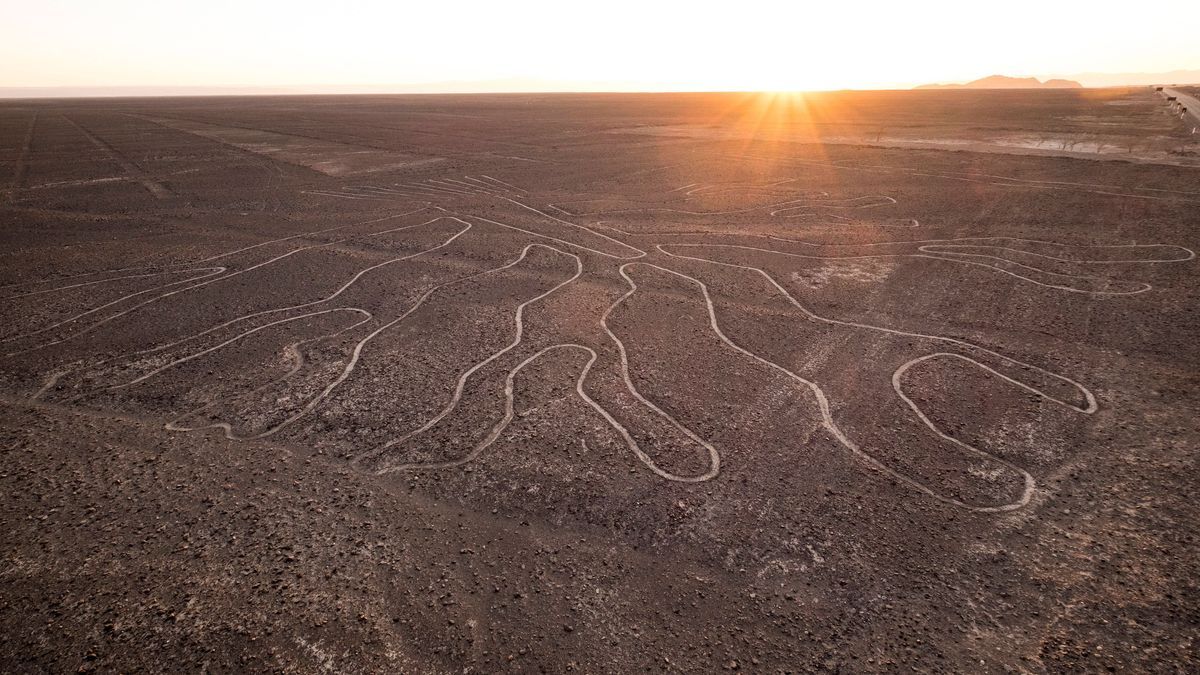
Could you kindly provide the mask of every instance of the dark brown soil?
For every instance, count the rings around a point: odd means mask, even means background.
[[[1198,140],[1149,88],[1122,90],[855,92],[797,98],[742,95],[578,95],[230,98],[8,102],[0,107],[0,668],[5,671],[582,672],[1195,671],[1200,622],[1196,442],[1200,308],[1200,158]]]

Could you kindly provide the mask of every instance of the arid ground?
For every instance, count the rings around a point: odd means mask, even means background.
[[[0,669],[7,671],[553,672],[1196,671],[1200,666],[1200,521],[1196,415],[1200,399],[1200,136],[1150,88],[1102,90],[869,92],[814,95],[526,95],[11,101],[0,106]]]

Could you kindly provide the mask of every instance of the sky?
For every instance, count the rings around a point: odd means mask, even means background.
[[[851,88],[903,88],[931,82],[961,82],[993,74],[1044,77],[1084,72],[1124,73],[1200,69],[1200,2],[1176,0],[1106,1],[1011,0],[996,2],[742,0],[723,2],[528,0],[457,1],[355,0],[0,0],[0,87],[378,87],[456,82],[468,89],[487,89],[497,81],[533,89],[698,90],[817,90]]]

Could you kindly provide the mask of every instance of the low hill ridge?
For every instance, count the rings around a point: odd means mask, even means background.
[[[1049,79],[1043,82],[1033,77],[1021,78],[998,75],[993,75],[962,84],[928,84],[915,87],[919,89],[1021,89],[1044,88],[1082,88],[1081,84],[1077,81],[1062,79]]]

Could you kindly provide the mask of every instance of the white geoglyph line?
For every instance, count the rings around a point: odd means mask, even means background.
[[[1007,185],[1014,188],[1022,184],[1029,188],[1073,190],[1105,195],[1154,200],[1182,201],[1186,203],[1199,203],[1194,200],[1184,200],[1175,198],[1106,191],[1113,189],[1164,192],[1185,195],[1198,194],[1192,191],[1120,186],[1025,179],[969,172],[941,171],[937,173],[926,173],[910,167],[862,166],[848,165],[789,157],[766,157],[746,154],[729,156],[735,159],[747,159],[777,163],[781,161],[823,167],[873,172],[894,172],[953,180],[995,185]],[[964,176],[975,176],[992,180],[978,180]],[[994,182],[997,180],[1007,181],[1007,183]]]
[[[431,185],[440,187],[449,192],[460,195],[467,196],[478,194],[476,191],[465,190],[458,186],[448,185],[446,181],[435,179],[430,179],[425,182]]]
[[[1042,282],[995,265],[966,260],[962,260],[962,264],[972,264],[986,267],[1028,282],[1055,289],[1078,293],[1096,295],[1133,295],[1151,290],[1152,285],[1142,282],[1127,282],[1133,285],[1133,290],[1091,290]],[[948,251],[939,255],[927,256],[913,253],[912,257],[922,257],[946,260],[954,260],[955,256],[994,260],[1049,276],[1073,280],[1084,280],[1102,282],[1107,285],[1113,281],[1112,279],[1090,275],[1055,273],[998,256]],[[920,247],[919,250],[927,251],[927,247]]]
[[[691,184],[689,187],[695,186],[684,194],[689,196],[700,192],[727,191],[739,190],[744,191],[765,191],[770,192],[774,188],[783,184],[796,181],[796,178],[783,178],[771,182],[754,184],[746,183]],[[820,191],[821,196],[828,196],[828,192]],[[683,188],[679,188],[667,192],[673,192]]]
[[[377,336],[405,319],[421,307],[428,298],[439,289],[467,281],[513,267],[525,259],[532,248],[543,248],[559,253],[564,253],[552,247],[540,244],[530,244],[525,247],[517,258],[502,266],[436,285],[427,290],[411,307],[398,317],[380,326],[358,342],[353,349],[351,357],[337,378],[326,386],[321,392],[307,403],[302,410],[290,416],[283,421],[259,433],[246,436],[235,436],[230,423],[218,422],[197,427],[186,427],[179,424],[180,421],[211,407],[211,403],[188,413],[166,424],[166,429],[174,431],[193,431],[202,429],[217,428],[222,429],[226,438],[234,440],[249,440],[265,438],[274,434],[298,420],[312,411],[352,374],[356,367],[365,346]]]
[[[492,183],[472,176],[464,176],[464,180],[483,186],[488,187],[495,190],[499,190],[515,196],[521,196],[522,192],[510,187],[505,187],[501,185]]]
[[[49,331],[130,299],[139,296],[195,281],[211,279],[215,276],[219,279],[228,277],[217,276],[228,270],[224,266],[214,268],[197,268],[208,270],[217,270],[206,273],[132,293],[102,304],[63,320],[45,327],[21,334],[0,339],[0,344],[34,336]],[[9,357],[26,352],[30,350],[7,353],[3,356]],[[47,344],[57,344],[55,341]],[[51,289],[52,292],[60,289]]]
[[[710,327],[723,342],[735,350],[776,371],[782,373],[809,390],[815,398],[821,413],[823,426],[849,451],[885,474],[941,502],[978,512],[1000,512],[1018,509],[1029,503],[1036,487],[1033,477],[1026,471],[990,454],[956,440],[954,442],[970,450],[978,456],[988,458],[1011,469],[1022,476],[1024,484],[1023,492],[1017,500],[1002,505],[986,506],[973,505],[939,493],[923,483],[895,470],[862,449],[840,429],[833,417],[828,399],[819,385],[774,362],[760,356],[731,340],[721,329],[707,285],[694,277],[649,263],[625,263],[620,269],[621,274],[635,290],[637,285],[627,273],[632,265],[645,265],[690,281],[701,289],[708,313]],[[968,357],[956,355],[981,367],[1042,397],[1083,412],[1094,412],[1094,400],[1084,388],[1092,404],[1087,411],[1070,404],[1065,403],[1029,386],[1007,377]],[[921,414],[922,421],[941,437],[950,438],[938,429],[928,418]],[[919,337],[929,337],[901,331],[886,330],[888,332]],[[901,374],[917,359],[902,366],[897,372]],[[847,325],[860,325],[832,320],[826,321]],[[893,375],[893,382],[898,389],[898,375]],[[901,395],[910,406],[915,407],[911,400]],[[800,307],[807,315],[817,316]],[[1061,378],[1082,387],[1067,378],[1055,375]],[[1020,363],[1002,356],[1004,360]],[[942,338],[954,342],[961,342],[952,339]]]
[[[881,195],[874,195],[832,201],[848,202],[840,204],[822,204],[817,199],[815,203],[808,203],[801,206],[791,206],[770,211],[769,216],[798,217],[812,214],[807,213],[791,215],[780,215],[785,213],[805,208],[810,209],[816,208],[821,209],[863,209],[898,204],[894,198]],[[867,200],[876,200],[863,202]]]
[[[452,178],[442,178],[435,181],[441,184],[448,184],[461,189],[465,190],[470,194],[485,194],[491,196],[496,196],[501,193],[495,188],[486,188],[467,182]]]
[[[354,200],[373,200],[390,201],[398,197],[413,199],[427,199],[428,195],[368,186],[353,186],[334,192],[310,192],[310,194],[317,194]]]
[[[442,284],[430,289],[403,315],[376,330],[357,344],[351,360],[338,378],[307,404],[301,412],[262,432],[248,436],[235,436],[229,423],[219,422],[199,427],[183,427],[179,422],[198,413],[212,404],[190,412],[167,424],[168,430],[187,431],[220,427],[228,439],[249,440],[270,436],[309,413],[352,373],[365,344],[380,333],[408,316],[439,288],[514,266],[526,257],[531,248],[541,247],[576,259],[576,274],[544,293],[520,305],[516,313],[517,337],[511,344],[478,363],[460,377],[452,401],[443,412],[409,437],[430,428],[452,411],[461,398],[467,379],[480,369],[517,346],[521,342],[523,334],[523,311],[525,307],[551,294],[579,277],[583,271],[580,257],[540,244],[530,244],[515,261],[501,267]],[[590,359],[577,381],[577,391],[583,400],[600,414],[619,434],[636,457],[656,474],[669,480],[691,482],[708,479],[716,475],[716,465],[707,473],[697,477],[681,476],[660,469],[642,449],[626,428],[583,390],[584,382],[597,357],[595,351],[581,345],[557,345],[545,349],[521,364],[509,375],[507,382],[507,409],[511,414],[512,397],[512,379],[519,370],[547,351],[560,348],[578,348],[590,353]],[[273,322],[244,332],[217,345],[175,361],[128,383],[110,388],[120,388],[140,383],[164,371],[218,350],[269,327],[313,316],[340,311],[363,313],[367,317],[337,332],[339,334],[363,324],[373,317],[363,309],[346,307],[314,312]],[[715,449],[631,388],[631,392],[652,409],[686,434],[706,447],[711,457],[715,457]],[[444,465],[451,466],[468,462],[494,442],[512,418],[510,414],[469,457]],[[384,468],[380,473],[405,469],[424,468],[418,465],[400,465]],[[387,444],[377,453],[405,440],[401,438]],[[289,345],[289,351],[300,358],[296,344]],[[54,377],[38,394],[48,390],[58,378]],[[361,454],[354,462],[360,465],[367,457]],[[625,381],[632,387],[627,372]]]
[[[352,307],[342,307],[307,313],[274,321],[243,332],[216,345],[175,360],[126,383],[108,386],[110,390],[121,389],[141,383],[169,369],[175,368],[188,362],[239,341],[246,337],[275,326],[311,317],[338,312],[351,312],[361,314],[364,318],[357,322],[330,335],[322,336],[322,338],[329,338],[362,325],[373,318],[372,314],[364,309]],[[298,343],[291,346],[296,347]]]
[[[456,217],[439,217],[419,224],[404,226],[370,234],[364,236],[374,236],[421,227],[446,219],[453,220],[463,224],[462,228],[440,244],[412,254],[387,260],[360,270],[331,294],[320,299],[287,307],[270,309],[246,314],[180,339],[154,347],[137,351],[93,364],[93,367],[116,359],[140,356],[165,350],[199,338],[232,325],[254,318],[271,314],[298,310],[329,302],[341,295],[369,272],[399,262],[413,259],[443,248],[447,246],[471,229],[471,224]],[[112,389],[130,386],[146,380],[181,363],[191,360],[194,356],[189,356],[172,362],[129,382],[106,387]],[[55,380],[73,371],[65,371],[56,375]],[[284,319],[267,325],[273,325],[292,320]],[[34,398],[49,389],[47,384]],[[256,331],[256,330],[238,336],[233,341]]]
[[[577,246],[610,257],[624,259],[633,259],[646,256],[646,252],[616,239],[595,231],[585,226],[560,219],[519,201],[503,197],[504,200],[556,222],[582,230],[628,249],[635,251],[636,255],[624,258],[610,254],[604,253],[568,242],[562,242],[573,246]],[[509,225],[504,226],[519,229]]]
[[[10,357],[62,343],[90,332],[103,325],[140,308],[162,299],[234,277],[271,264],[304,251],[322,248],[344,242],[355,237],[348,237],[334,241],[301,247],[262,262],[222,276],[207,275],[198,283],[161,294],[93,323],[82,329],[63,338],[45,343],[23,350],[6,354],[5,357]],[[77,320],[105,308],[115,305],[127,299],[196,279],[190,279],[183,282],[176,282],[145,291],[130,294],[86,311],[42,329],[0,341],[5,342],[32,336]],[[406,213],[367,221],[364,224],[410,215]]]
[[[1194,259],[1196,254],[1189,248],[1172,244],[1153,243],[1149,244],[1076,245],[1035,239],[995,236],[991,237],[965,237],[946,239],[925,239],[847,244],[836,244],[816,243],[803,240],[786,238],[773,235],[739,235],[743,236],[759,236],[815,248],[842,246],[870,247],[909,244],[936,245],[944,248],[956,242],[973,242],[996,241],[1026,243],[1068,249],[1125,249],[1158,248],[1174,249],[1184,253],[1183,257],[1123,259],[1117,260],[1064,258],[1008,247],[984,245],[993,248],[998,248],[1063,262],[1082,263],[1142,263],[1182,262]]]
[[[267,245],[356,226],[365,225],[390,219],[415,214],[430,207],[425,206],[408,212],[306,232],[261,242],[204,258],[192,261],[167,265],[117,268],[51,278],[34,281],[9,284],[0,288],[4,288],[21,285],[34,285],[56,281],[60,281],[101,274],[153,269],[167,269],[207,263]]]
[[[457,185],[461,185],[469,189],[489,195],[494,196],[502,196],[506,194],[509,194],[508,191],[502,191],[497,188],[486,188],[462,181],[451,179],[446,179],[446,181]]]
[[[496,441],[514,418],[514,382],[516,375],[529,365],[551,351],[563,349],[577,349],[588,354],[589,358],[576,380],[576,392],[582,400],[602,416],[605,420],[621,437],[632,453],[655,474],[668,480],[680,482],[696,482],[716,476],[715,471],[700,477],[680,476],[661,470],[643,450],[627,429],[600,404],[588,395],[584,388],[586,380],[598,357],[597,353],[589,347],[572,343],[562,343],[546,347],[527,358],[508,372],[505,381],[505,416],[494,425],[487,436],[466,455],[460,458],[443,462],[429,463],[405,463],[389,464],[374,471],[377,475],[404,470],[437,469],[450,468],[463,465],[475,459]],[[361,464],[369,458],[363,457],[354,459],[355,466],[362,468]],[[585,438],[580,438],[581,447],[586,452],[590,451]]]
[[[0,300],[11,300],[20,298],[53,293],[82,287],[91,286],[138,278],[146,278],[171,274],[182,274],[192,272],[203,271],[218,274],[226,270],[223,266],[203,268],[186,269],[177,271],[166,271],[132,275],[126,275],[87,282],[82,282],[54,288],[28,292],[7,296]],[[194,279],[203,277],[192,277]]]
[[[449,195],[462,196],[467,193],[457,190],[453,190],[448,188],[427,183],[422,183],[418,184],[405,184],[400,187],[410,186],[415,187],[423,187],[423,189],[441,196]]]
[[[482,191],[467,193],[460,193],[447,189],[449,194],[487,195],[505,201],[532,212],[552,221],[574,228],[579,229],[606,240],[621,247],[636,252],[630,256],[620,256],[557,238],[481,217],[478,219],[536,236],[543,237],[570,246],[586,250],[608,257],[620,259],[636,259],[646,255],[645,251],[582,225],[561,219],[522,202],[499,193],[486,192]],[[556,210],[568,213],[561,209],[550,205]],[[364,199],[377,197],[358,197]]]
[[[1192,250],[1181,246],[1164,244],[1126,244],[1124,245],[1091,245],[1081,246],[1076,248],[1118,248],[1125,249],[1148,248],[1173,248],[1185,252],[1185,257],[1151,259],[1149,258],[1119,259],[1080,259],[1064,258],[1018,249],[1004,248],[1008,250],[1024,254],[1057,261],[1081,264],[1114,264],[1137,263],[1158,263],[1181,262],[1195,259],[1195,254]],[[945,251],[935,251],[931,249],[968,248],[988,247],[988,246],[953,244],[930,244],[919,247],[926,252],[949,253]],[[977,240],[981,238],[962,238],[948,241],[965,241]],[[1033,242],[1037,240],[1027,240],[1018,239],[1014,241]],[[1062,244],[1052,244],[1061,247],[1069,247]],[[1036,242],[1046,244],[1051,244],[1051,242]]]
[[[675,475],[660,468],[640,449],[635,450],[642,461],[656,474],[666,479],[681,482],[700,482],[709,480],[717,476],[720,470],[720,455],[716,448],[693,432],[675,418],[641,394],[631,379],[627,350],[622,340],[612,331],[607,321],[612,312],[634,294],[638,288],[636,283],[627,274],[627,268],[634,263],[625,263],[619,269],[619,273],[630,285],[630,289],[607,308],[600,320],[600,325],[617,347],[621,365],[622,378],[628,390],[637,400],[663,418],[690,439],[704,448],[709,455],[709,469],[703,474],[688,477]]]
[[[493,182],[505,187],[515,190],[519,193],[526,193],[528,192],[518,187],[495,178],[484,174],[480,174],[480,178],[486,179]]]
[[[645,256],[647,252],[631,247],[638,251],[637,255],[626,257],[619,256],[563,239],[489,219],[481,216],[472,216],[477,220],[490,223],[495,225],[559,243],[570,247],[588,251],[604,257],[620,260],[628,260],[637,259]],[[606,239],[611,239],[582,226],[578,226]]]
[[[398,190],[392,188],[377,186],[354,186],[346,189],[373,195],[396,195],[410,198],[416,196],[410,192]]]
[[[425,187],[420,187],[408,184],[401,184],[397,183],[395,186],[409,191],[422,197],[444,197],[446,193],[443,193],[433,189]]]
[[[784,212],[805,208],[848,209],[861,209],[896,204],[896,199],[883,195],[871,195],[840,200],[827,200],[843,202],[859,202],[870,199],[881,200],[864,204],[822,204],[820,198],[803,197],[771,204],[721,211],[694,211],[664,207],[649,207],[581,212],[575,212],[556,206],[555,208],[575,217],[599,216],[625,214],[660,212],[696,216],[713,216],[760,212],[766,212],[772,216],[778,216]]]
[[[313,190],[302,190],[301,193],[322,196],[334,197],[351,200],[359,200],[380,199],[382,198],[376,198],[360,196],[335,192],[329,192]]]
[[[576,270],[572,276],[539,295],[520,304],[515,310],[515,336],[509,344],[473,365],[459,376],[451,399],[441,411],[416,430],[396,439],[389,440],[380,447],[358,456],[355,461],[360,462],[374,457],[415,435],[423,433],[434,426],[454,410],[463,394],[468,380],[473,374],[518,346],[523,338],[524,332],[523,316],[526,307],[550,295],[579,278],[583,271],[582,261],[577,255],[541,244],[531,244],[526,247],[522,254],[522,259],[531,247],[541,247],[559,254],[573,258],[575,262]]]
[[[680,236],[717,235],[761,238],[798,244],[811,247],[832,247],[855,246],[859,247],[896,246],[904,244],[926,244],[917,247],[918,253],[865,254],[840,256],[826,255],[807,255],[777,250],[727,244],[673,244],[677,246],[736,248],[775,253],[786,256],[817,260],[847,260],[897,258],[902,257],[925,258],[983,267],[1026,281],[1054,289],[1077,293],[1100,295],[1131,295],[1149,291],[1152,286],[1143,282],[1124,282],[1135,285],[1132,290],[1118,291],[1097,291],[1056,284],[1048,284],[993,264],[962,259],[969,257],[995,260],[1050,276],[1068,279],[1113,282],[1111,278],[1086,275],[1058,273],[1027,265],[1008,258],[982,254],[935,250],[942,248],[958,248],[989,249],[1074,264],[1142,263],[1163,263],[1187,261],[1195,258],[1195,253],[1185,247],[1163,244],[1096,245],[1074,246],[1039,240],[1002,237],[967,237],[963,238],[875,242],[849,245],[843,244],[822,244],[772,235],[746,234],[708,230],[669,232],[632,232],[597,223],[596,225],[628,236]],[[982,242],[986,241],[1022,242],[1064,248],[1109,249],[1168,248],[1183,252],[1182,257],[1164,258],[1098,259],[1065,258],[1016,248],[979,243],[969,244],[955,244],[950,242]],[[920,225],[914,218],[912,228]]]
[[[1097,410],[1097,403],[1093,393],[1081,384],[1070,378],[1013,358],[967,341],[954,338],[906,331],[868,324],[825,317],[814,312],[798,301],[785,287],[780,284],[768,273],[760,268],[670,252],[659,245],[658,250],[669,256],[751,271],[760,275],[783,295],[786,300],[809,318],[819,322],[856,328],[899,336],[919,338],[951,344],[965,349],[989,355],[998,359],[1003,363],[1016,365],[1041,373],[1068,385],[1083,395],[1088,404],[1084,407],[1042,394],[1046,398],[1059,404],[1089,414]]]
[[[437,245],[412,254],[387,260],[360,270],[331,294],[320,299],[287,307],[259,311],[241,316],[182,339],[150,349],[135,352],[134,356],[159,351],[179,345],[237,323],[253,318],[270,314],[293,311],[311,307],[334,300],[360,280],[364,276],[373,271],[398,262],[410,260],[444,248],[471,229],[471,224],[454,217],[447,217],[465,225],[446,240]],[[405,230],[428,225],[443,219],[437,218],[424,223],[397,228],[370,236],[396,231]],[[144,380],[174,365],[168,365],[121,386],[129,386]],[[180,361],[189,360],[195,357],[189,357]]]
[[[1128,282],[1136,285],[1133,290],[1116,291],[1104,290],[1091,290],[1044,282],[992,264],[961,258],[968,257],[992,259],[1049,276],[1075,280],[1098,281],[1111,281],[1107,278],[1084,275],[1074,275],[1052,272],[1020,263],[1009,259],[991,255],[946,252],[935,255],[930,253],[904,253],[870,254],[839,256],[826,256],[808,255],[734,244],[670,244],[670,246],[688,248],[721,248],[754,251],[802,259],[821,260],[852,260],[906,258],[925,258],[987,268],[1039,286],[1076,293],[1092,295],[1131,295],[1146,292],[1152,286],[1141,282]],[[1003,247],[993,247],[1001,251],[1022,252],[1018,249],[1011,249]],[[924,247],[917,248],[923,251]]]

